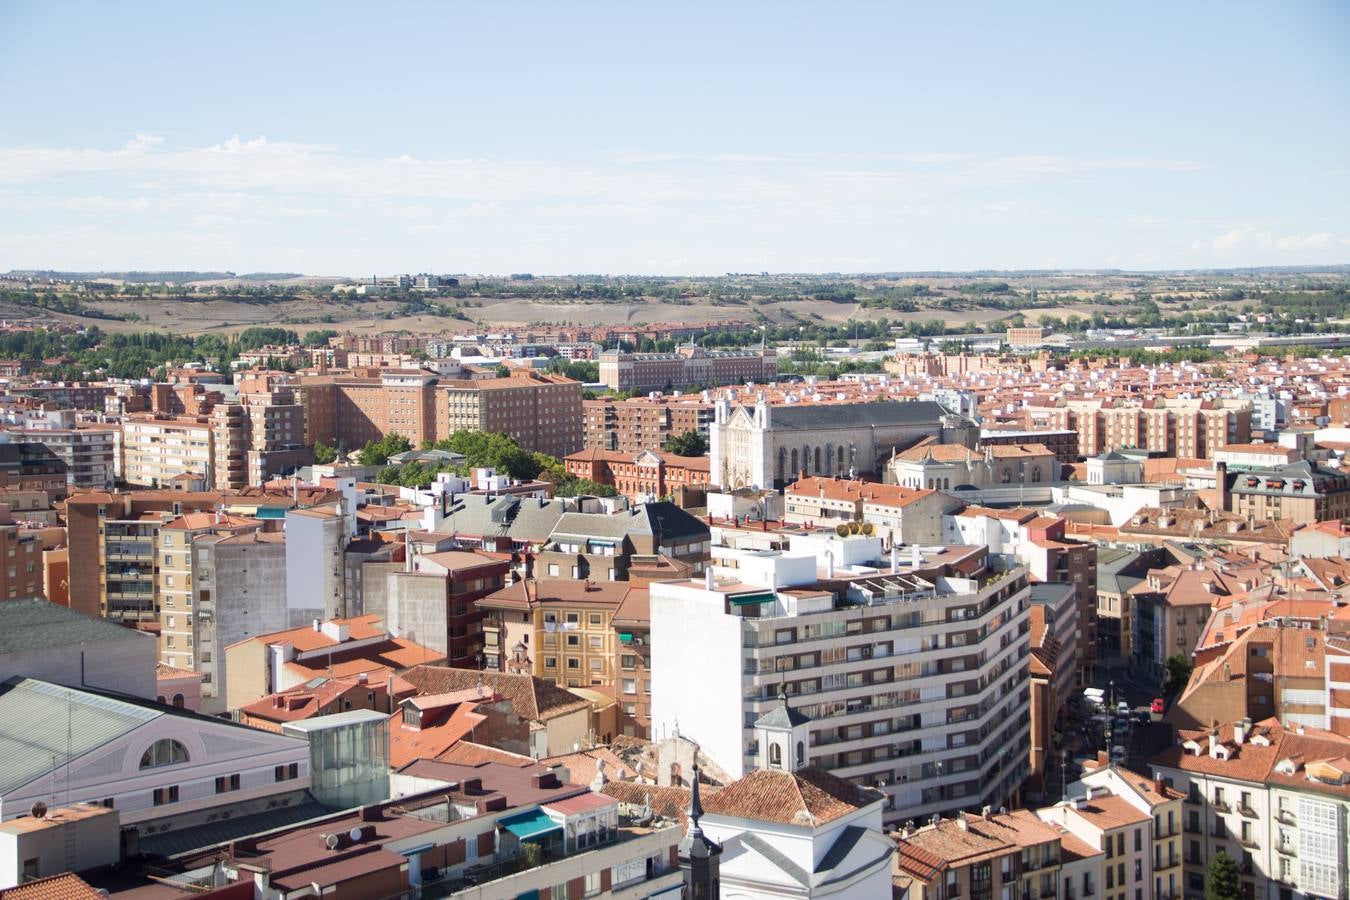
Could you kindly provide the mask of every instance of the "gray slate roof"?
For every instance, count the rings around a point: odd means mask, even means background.
[[[938,425],[942,417],[950,414],[946,408],[934,401],[876,401],[866,403],[844,404],[805,404],[773,407],[770,420],[775,428],[782,426],[791,428],[808,429]]]
[[[0,601],[0,654],[78,646],[116,640],[155,640],[151,635],[139,633],[104,619],[89,616],[49,602],[43,598],[31,598]]]
[[[540,543],[546,540],[564,513],[563,504],[556,500],[547,500],[542,503],[536,498],[500,498],[474,494],[456,495],[450,514],[436,529],[440,533],[459,533],[475,535],[508,535],[518,541]],[[501,509],[510,508],[504,522],[493,521],[493,507],[505,501]]]

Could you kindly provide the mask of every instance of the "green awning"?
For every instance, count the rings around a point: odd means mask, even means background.
[[[760,592],[756,593],[729,597],[730,603],[734,606],[742,606],[775,602],[777,598],[773,592]]]
[[[509,831],[521,840],[540,838],[552,832],[562,832],[562,826],[554,821],[541,809],[536,808],[531,810],[498,820],[498,824]]]
[[[620,632],[619,636],[622,643],[631,643],[633,640],[633,634],[626,632]]]

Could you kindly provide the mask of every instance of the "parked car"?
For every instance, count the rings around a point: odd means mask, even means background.
[[[1163,698],[1155,698],[1151,701],[1150,708],[1150,712],[1156,714],[1162,714],[1165,710],[1165,706]]]
[[[1152,724],[1151,714],[1148,712],[1140,712],[1137,716],[1137,724],[1144,726],[1148,726]]]
[[[1115,762],[1121,762],[1127,757],[1127,751],[1125,747],[1121,745],[1115,745],[1111,748],[1110,755],[1110,759]]]
[[[1128,715],[1131,711],[1130,705],[1125,701],[1119,701],[1117,705],[1117,713],[1120,715]]]

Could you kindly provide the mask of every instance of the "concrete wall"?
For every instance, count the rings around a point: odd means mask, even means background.
[[[225,710],[225,686],[229,681],[225,647],[256,635],[270,633],[291,627],[286,594],[287,556],[285,543],[217,543],[212,550],[211,568],[214,587],[215,635],[209,646],[200,649],[212,653],[212,663],[201,662],[202,671],[211,671],[211,681],[203,684],[204,711],[217,712]]]
[[[361,567],[362,574],[359,595],[359,609],[349,615],[359,615],[372,614],[379,615],[388,628],[388,594],[389,584],[388,575],[405,571],[405,564],[398,562],[364,562]]]
[[[407,640],[413,641],[448,656],[449,646],[446,588],[446,579],[441,576],[398,571],[387,574],[387,605],[385,624],[389,631]]]
[[[156,697],[156,682],[157,640],[151,635],[128,630],[125,638],[104,641],[85,647],[48,648],[0,654],[0,681],[16,676],[25,676],[77,688],[82,686],[115,691],[151,700]]]
[[[298,627],[316,618],[327,620],[336,617],[344,602],[342,549],[345,544],[344,521],[340,516],[315,515],[312,510],[291,510],[286,514],[286,598],[290,621],[287,627]]]

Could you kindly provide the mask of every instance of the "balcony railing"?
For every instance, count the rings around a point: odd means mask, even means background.
[[[1227,801],[1219,799],[1215,799],[1210,804],[1213,809],[1227,813],[1232,811],[1230,805]]]
[[[1240,802],[1237,806],[1237,810],[1242,817],[1254,819],[1258,818],[1258,812],[1253,808]]]

